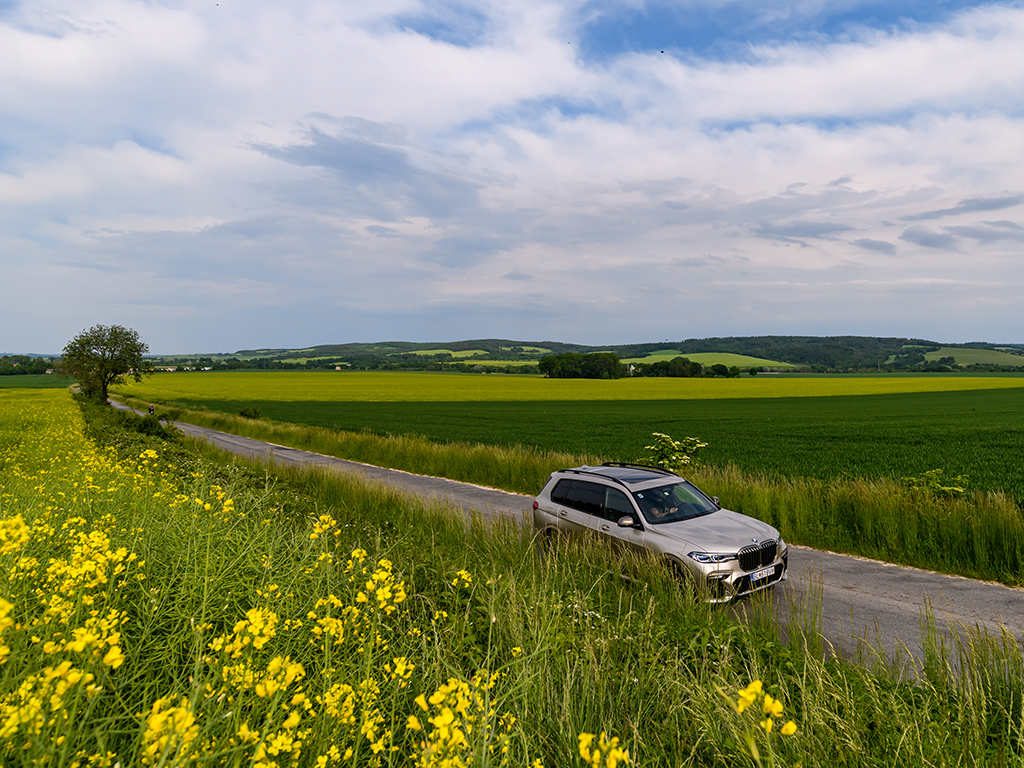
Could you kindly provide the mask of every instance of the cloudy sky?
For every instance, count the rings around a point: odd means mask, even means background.
[[[138,329],[154,353],[234,351],[243,348],[377,340],[437,341],[487,337],[603,344],[725,335],[783,334],[916,336],[943,341],[1024,341],[1024,3],[928,0],[567,0],[421,1],[413,0],[0,0],[0,352],[58,352],[72,335],[98,322]]]

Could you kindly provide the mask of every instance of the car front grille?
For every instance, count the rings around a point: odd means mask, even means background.
[[[777,549],[777,541],[771,540],[742,548],[738,553],[738,559],[740,567],[743,571],[751,571],[757,568],[769,565],[775,560]]]

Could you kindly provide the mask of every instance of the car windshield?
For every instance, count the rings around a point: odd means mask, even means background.
[[[719,509],[715,504],[692,484],[685,481],[634,492],[633,495],[647,521],[653,524],[673,522],[711,513]]]

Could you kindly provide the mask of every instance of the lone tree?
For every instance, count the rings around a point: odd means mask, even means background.
[[[108,386],[124,383],[129,375],[137,382],[141,381],[143,376],[153,373],[152,364],[142,359],[149,349],[136,331],[117,325],[110,326],[97,325],[79,334],[64,347],[60,364],[60,371],[77,379],[84,395],[107,402]]]

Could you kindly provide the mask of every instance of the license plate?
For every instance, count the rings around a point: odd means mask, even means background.
[[[763,579],[773,575],[775,571],[775,567],[771,567],[762,569],[751,574],[750,578],[751,582],[755,582]]]

